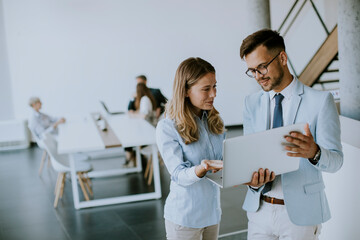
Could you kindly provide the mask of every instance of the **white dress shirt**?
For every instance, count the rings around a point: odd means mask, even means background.
[[[146,115],[144,116],[151,114],[152,114],[153,108],[151,101],[147,96],[143,96],[140,100],[140,104],[139,111],[140,113]]]
[[[292,99],[293,89],[295,85],[295,80],[293,79],[291,83],[284,89],[280,92],[284,97],[284,98],[281,103],[282,104],[283,120],[283,125],[285,126],[291,124],[288,122],[289,116],[288,118],[290,104]],[[279,199],[284,199],[282,188],[281,177],[281,175],[278,175],[273,182],[272,187],[272,189],[268,192],[264,194],[264,195],[272,197]],[[272,128],[273,124],[273,120],[275,104],[275,95],[278,93],[273,90],[269,92],[270,102],[270,124],[271,122],[270,128]]]
[[[42,134],[46,132],[54,133],[55,134],[57,133],[53,126],[58,120],[58,118],[52,117],[49,116],[43,113],[32,110],[33,112],[31,117],[30,117],[28,126],[31,132],[34,136],[36,140],[38,140],[42,138]]]

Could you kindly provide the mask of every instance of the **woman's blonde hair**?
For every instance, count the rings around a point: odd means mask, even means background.
[[[135,105],[136,110],[139,110],[140,106],[140,101],[143,96],[147,96],[150,100],[151,101],[153,110],[157,109],[156,108],[156,103],[155,99],[152,94],[149,88],[143,83],[138,83],[136,88],[136,92]]]
[[[173,88],[173,95],[171,100],[166,105],[165,115],[171,119],[175,120],[176,128],[186,145],[195,142],[199,139],[199,130],[196,121],[194,112],[192,111],[193,107],[188,97],[186,97],[187,91],[203,77],[209,73],[215,74],[215,69],[210,63],[200,58],[188,58],[180,64],[176,72]],[[213,107],[208,113],[207,121],[210,132],[214,134],[220,134],[224,132],[224,124],[219,115],[219,112]]]

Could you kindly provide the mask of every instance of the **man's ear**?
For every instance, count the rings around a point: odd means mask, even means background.
[[[281,63],[284,67],[287,63],[287,57],[288,59],[286,52],[284,51],[283,50],[280,54]]]

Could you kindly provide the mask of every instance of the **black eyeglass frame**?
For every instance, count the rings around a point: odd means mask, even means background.
[[[282,51],[280,51],[271,61],[264,65],[260,67],[265,69],[263,70],[266,72],[262,72],[258,69],[259,67],[259,66],[256,68],[251,68],[247,69],[247,71],[245,73],[248,77],[253,78],[255,78],[256,74],[256,72],[257,72],[262,75],[266,75],[268,72],[268,71],[267,67],[279,56]],[[250,74],[249,72],[250,70]],[[252,73],[253,72],[255,73]]]

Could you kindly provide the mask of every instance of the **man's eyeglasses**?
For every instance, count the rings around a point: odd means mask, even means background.
[[[250,68],[245,72],[247,76],[249,76],[251,78],[255,78],[256,74],[256,72],[257,72],[262,75],[264,75],[268,73],[268,69],[267,68],[276,58],[277,57],[278,57],[281,52],[279,52],[271,61],[264,65],[260,65],[256,68]]]

